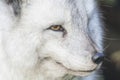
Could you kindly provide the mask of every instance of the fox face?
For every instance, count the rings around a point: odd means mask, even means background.
[[[32,80],[31,76],[36,78],[36,80],[55,80],[58,78],[62,78],[67,74],[73,75],[76,76],[83,76],[87,75],[97,69],[97,68],[102,60],[103,57],[102,52],[102,33],[103,35],[102,27],[100,22],[99,15],[98,11],[94,2],[93,1],[95,0],[87,0],[87,2],[83,0],[78,0],[80,1],[74,0],[41,0],[22,0],[6,0],[6,3],[11,13],[9,14],[13,15],[14,19],[12,19],[12,26],[8,25],[10,26],[8,30],[7,31],[8,26],[7,25],[2,38],[3,44],[4,52],[7,56],[8,61],[11,67],[12,65],[13,71],[18,70],[18,72],[22,73],[27,76],[28,80]],[[44,76],[46,77],[42,78],[40,78]],[[91,5],[88,4],[91,3]]]

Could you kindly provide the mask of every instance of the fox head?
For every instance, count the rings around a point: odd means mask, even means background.
[[[45,74],[52,75],[52,74],[56,75],[58,74],[62,76],[66,74],[70,74],[75,75],[84,76],[94,71],[97,67],[103,58],[103,56],[102,51],[103,53],[102,45],[103,47],[102,40],[102,36],[103,32],[98,10],[94,0],[40,0],[6,0],[6,3],[8,7],[9,10],[10,8],[11,15],[14,15],[12,20],[14,23],[10,28],[9,30],[5,30],[3,38],[4,47],[5,53],[8,57],[10,64],[18,69],[27,70],[36,70],[40,72],[42,71]]]

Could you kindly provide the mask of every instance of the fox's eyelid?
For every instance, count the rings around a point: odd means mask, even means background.
[[[61,26],[63,25],[53,25],[48,28],[46,29],[48,30],[59,31],[64,32],[66,30]]]

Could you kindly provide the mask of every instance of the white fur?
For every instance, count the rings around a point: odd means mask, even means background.
[[[73,2],[69,0],[24,0],[22,5],[21,6],[21,13],[20,17],[15,17],[13,13],[13,10],[10,5],[8,5],[4,2],[1,0],[0,3],[0,58],[0,80],[69,80],[65,78],[70,76],[70,75],[75,76],[84,76],[90,74],[89,72],[81,72],[84,71],[96,69],[98,65],[94,63],[93,62],[91,58],[95,53],[94,54],[95,51],[102,52],[102,29],[100,24],[98,12],[95,5],[94,0],[87,0],[86,2],[83,0],[74,0]],[[63,38],[63,32],[57,32],[50,30],[46,30],[47,28],[51,26],[52,25],[61,25],[66,29],[67,33]],[[92,41],[91,42],[90,37],[94,42],[95,43],[91,45]],[[91,17],[89,21],[88,22],[88,17]],[[69,75],[68,76],[65,77],[65,75]],[[78,13],[75,12],[78,11]]]

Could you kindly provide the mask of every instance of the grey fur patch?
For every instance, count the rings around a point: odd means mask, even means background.
[[[6,0],[7,4],[12,6],[14,11],[14,14],[17,16],[21,14],[21,8],[22,0]]]

